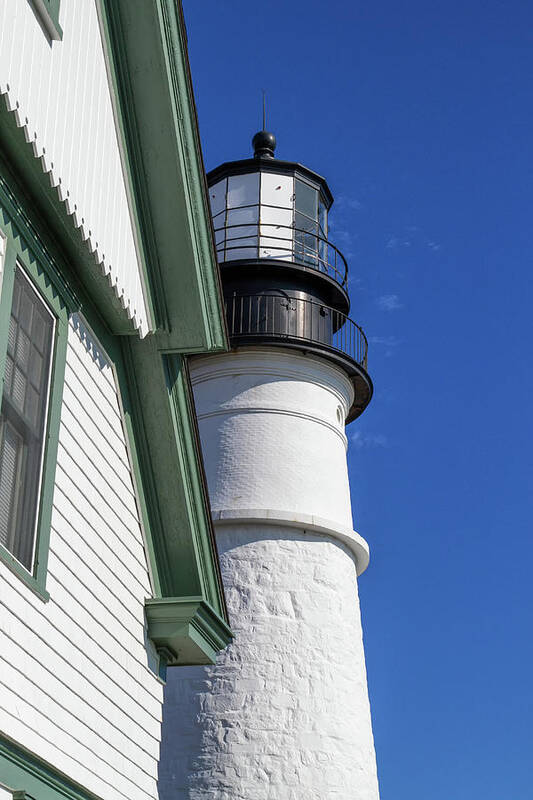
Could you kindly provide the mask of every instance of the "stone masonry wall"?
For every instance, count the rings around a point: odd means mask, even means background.
[[[237,638],[213,667],[169,670],[165,699],[159,789],[162,800],[378,800],[375,758],[369,708],[355,566],[352,554],[333,538],[275,526],[241,526],[218,528],[217,536],[232,627]]]

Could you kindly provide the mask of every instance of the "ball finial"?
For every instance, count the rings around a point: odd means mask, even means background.
[[[252,145],[254,149],[254,154],[255,158],[274,158],[274,151],[276,147],[276,139],[273,133],[271,133],[265,130],[263,130],[255,134],[252,141]]]

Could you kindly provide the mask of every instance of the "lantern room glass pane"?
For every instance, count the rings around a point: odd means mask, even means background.
[[[280,208],[261,204],[260,237],[260,257],[273,259],[293,261],[293,208]]]
[[[270,233],[276,230],[278,235],[282,237],[292,239],[293,213],[292,209],[267,206],[261,205],[261,233]]]
[[[209,188],[209,195],[212,217],[214,218],[223,211],[225,210],[226,206],[227,179],[220,181]]]
[[[225,261],[247,258],[257,258],[258,238],[258,225],[259,207],[256,205],[228,210],[227,215],[225,249]]]
[[[262,207],[266,206],[279,208],[292,209],[294,197],[294,180],[293,176],[267,172],[261,173],[261,203]]]
[[[316,268],[318,264],[318,223],[296,211],[295,216],[294,249],[295,259],[298,263]]]
[[[259,202],[259,173],[251,173],[242,175],[232,176],[228,178],[227,206],[228,209],[250,205],[257,205]]]
[[[319,225],[319,236],[321,237],[318,244],[319,256],[319,268],[328,271],[328,255],[327,232],[327,212],[326,207],[322,201],[323,200],[319,197],[318,213]]]
[[[251,206],[228,210],[227,215],[227,226],[240,225],[246,224],[251,226],[250,231],[252,230],[252,226],[256,230],[259,216],[259,206]],[[231,230],[229,230],[227,234],[229,239],[232,235]]]
[[[321,237],[327,238],[327,211],[326,207],[319,197],[318,214],[318,218]]]
[[[318,191],[309,185],[300,180],[296,179],[295,182],[295,207],[296,211],[301,213],[313,220],[316,221],[318,217]]]

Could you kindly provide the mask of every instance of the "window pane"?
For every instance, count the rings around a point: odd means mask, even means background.
[[[259,173],[252,173],[235,176],[231,176],[228,180],[227,209],[248,205],[257,205],[259,202]]]
[[[22,454],[23,442],[22,437],[7,423],[3,423],[2,428],[2,444],[0,454],[0,543],[9,549],[13,549],[15,522],[13,518],[13,512],[16,506],[15,499],[16,486],[18,482],[18,473]]]
[[[327,239],[327,211],[325,206],[320,199],[319,202],[319,217],[320,235]]]
[[[16,347],[15,359],[18,365],[26,372],[29,363],[30,345],[30,337],[21,329],[19,329]]]
[[[14,368],[13,361],[8,354],[6,360],[4,379],[4,393],[11,394],[12,389],[13,371]]]
[[[44,447],[46,412],[48,399],[50,366],[54,327],[54,320],[20,269],[16,268],[14,293],[0,419],[0,541],[28,570],[32,569],[35,532],[38,508],[41,467]]]
[[[28,386],[27,389],[25,407],[25,415],[31,424],[35,429],[38,425],[39,417],[39,395],[32,386]]]
[[[294,249],[296,261],[307,266],[311,266],[316,268],[318,261],[317,257],[318,251],[318,240],[317,236],[318,228],[317,223],[312,221],[307,217],[296,212],[295,217]]]
[[[292,210],[293,206],[294,184],[294,178],[290,176],[266,172],[261,173],[261,205],[279,207]]]
[[[317,223],[305,216],[297,212],[295,214],[295,228],[298,229],[311,232],[315,234],[319,231],[318,230]]]
[[[17,333],[17,324],[16,319],[12,316],[10,319],[10,323],[8,335],[8,353],[14,357],[15,353]]]
[[[29,375],[32,384],[38,391],[41,384],[43,363],[43,359],[36,347],[32,347]]]
[[[23,372],[17,367],[15,367],[13,379],[13,384],[11,394],[11,398],[19,410],[23,412],[26,392],[26,381]]]
[[[213,217],[225,210],[226,205],[226,201],[227,179],[224,179],[213,186],[209,188],[209,195],[211,207],[211,212]]]
[[[46,327],[46,323],[41,314],[36,311],[33,316],[32,339],[35,346],[42,353],[45,345]]]
[[[296,179],[295,184],[295,207],[297,211],[305,215],[313,220],[317,220],[318,198],[318,192],[310,186],[302,181]]]
[[[31,331],[32,313],[32,305],[31,298],[27,291],[21,291],[20,313],[18,318],[19,324],[23,330],[29,333]]]
[[[228,209],[226,226],[246,224],[251,226],[248,232],[256,231],[257,227],[259,207],[256,205],[254,206],[234,209],[229,211]],[[229,230],[227,236],[230,238],[233,235]]]

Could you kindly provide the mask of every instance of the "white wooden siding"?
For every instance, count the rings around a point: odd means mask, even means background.
[[[139,265],[117,137],[95,0],[63,0],[60,9],[60,21],[63,31],[63,40],[50,43],[41,28],[30,3],[25,0],[11,0],[0,3],[0,92],[32,146],[65,206],[96,259],[95,269],[102,269],[120,300],[143,336],[152,328],[145,301],[142,272]]]
[[[154,652],[146,642],[144,599],[152,595],[113,371],[95,338],[77,315],[70,325],[51,531],[47,586],[51,599],[45,604],[0,562],[0,730],[105,800],[146,800],[157,797],[156,783],[160,736],[162,686],[154,673]]]

